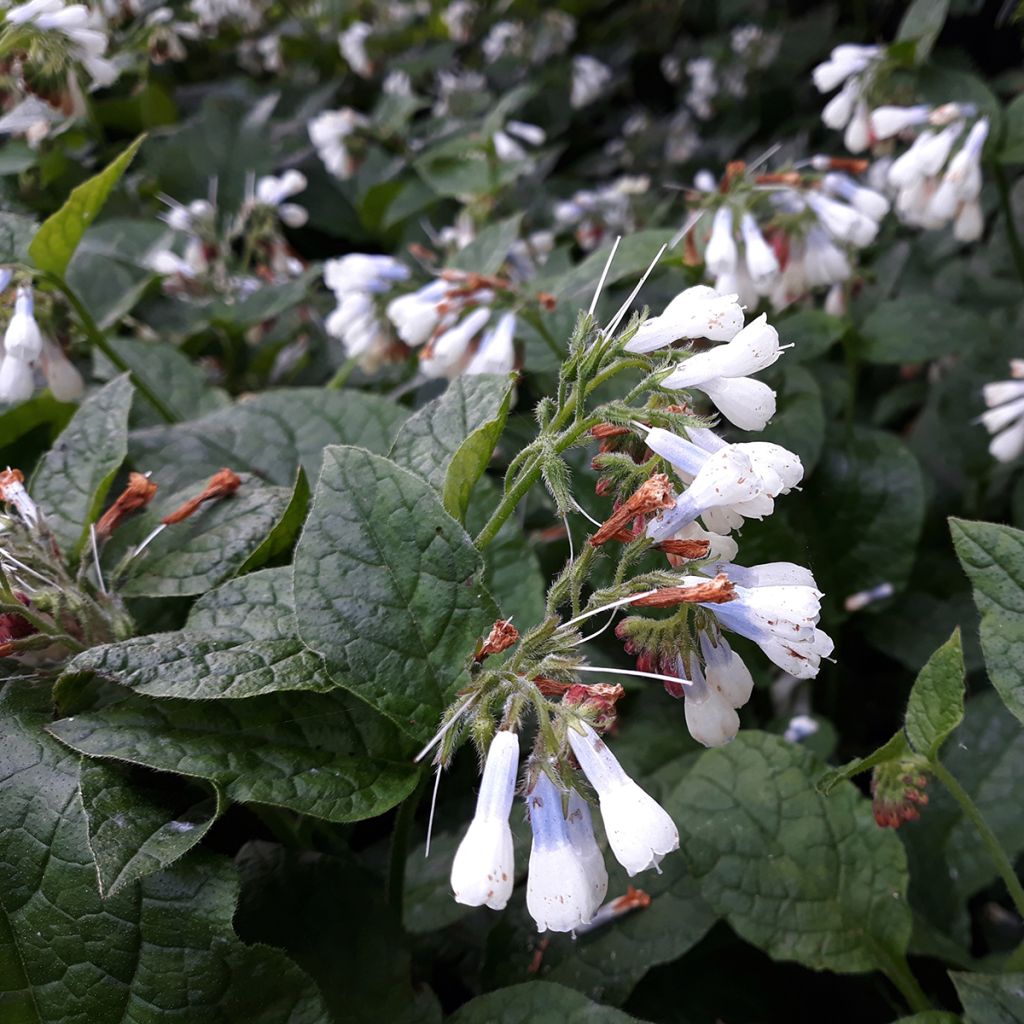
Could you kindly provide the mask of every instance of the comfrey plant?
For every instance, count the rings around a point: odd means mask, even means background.
[[[620,327],[631,298],[603,330],[589,314],[580,317],[555,397],[539,407],[540,436],[514,459],[506,479],[504,497],[477,539],[486,546],[536,479],[542,477],[561,517],[580,512],[561,453],[598,437],[599,493],[616,498],[615,508],[563,570],[548,592],[546,619],[523,634],[507,620],[498,621],[475,655],[472,681],[443,716],[440,730],[420,756],[432,751],[439,774],[466,735],[471,736],[485,764],[475,815],[454,859],[451,881],[456,901],[503,909],[516,883],[509,815],[517,788],[525,800],[534,837],[527,879],[527,905],[540,931],[576,931],[590,924],[606,896],[608,880],[587,805],[595,792],[608,845],[629,876],[654,867],[679,846],[678,832],[669,815],[627,775],[602,736],[613,724],[620,687],[587,683],[588,673],[622,674],[658,681],[685,705],[684,721],[695,739],[708,747],[728,743],[740,729],[737,711],[751,696],[753,677],[724,634],[729,631],[755,641],[775,664],[801,679],[813,677],[833,643],[817,626],[821,595],[809,570],[785,562],[744,568],[734,562],[739,547],[728,535],[747,518],[761,518],[802,478],[801,460],[781,446],[764,442],[727,443],[691,403],[707,398],[725,418],[744,429],[761,430],[775,412],[775,392],[751,376],[773,364],[781,354],[777,333],[762,316],[746,325],[736,296],[698,285],[677,296],[659,316]],[[667,610],[667,618],[633,617],[620,621],[615,633],[639,659],[636,671],[593,665],[581,655],[583,622],[608,615],[601,634],[622,609]],[[622,399],[588,408],[587,398],[596,388],[628,369],[643,377]],[[614,552],[614,583],[582,596],[596,565]],[[520,743],[531,718],[536,729],[522,776],[519,772]]]

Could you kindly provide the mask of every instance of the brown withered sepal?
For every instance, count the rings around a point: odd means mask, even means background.
[[[97,540],[106,540],[126,518],[135,512],[148,506],[159,487],[146,476],[133,471],[129,477],[129,483],[123,492],[97,522],[95,529]]]
[[[655,473],[647,480],[624,502],[612,514],[590,539],[590,544],[596,547],[619,537],[631,521],[637,518],[672,507],[675,501],[669,479],[666,474]],[[627,533],[627,538],[631,539],[631,534]]]
[[[710,548],[710,541],[706,540],[686,539],[669,539],[656,543],[653,547],[657,550],[684,560],[699,560],[704,558],[708,555]]]
[[[644,607],[665,608],[687,603],[727,603],[735,598],[735,587],[725,574],[719,574],[715,578],[699,584],[661,588],[653,593],[634,599],[630,604],[634,607]]]
[[[476,662],[481,662],[488,656],[500,653],[512,646],[519,638],[520,634],[516,627],[508,620],[499,620],[493,625],[488,635],[478,649],[475,658]]]
[[[235,492],[241,484],[241,478],[235,473],[229,469],[223,468],[213,475],[202,492],[184,503],[178,508],[163,518],[162,523],[166,525],[171,525],[187,519],[196,512],[203,503],[229,496]]]

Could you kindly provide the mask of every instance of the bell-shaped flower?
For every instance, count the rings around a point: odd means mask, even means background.
[[[641,325],[634,336],[625,346],[626,351],[644,353],[668,346],[676,341],[703,338],[715,341],[729,341],[743,328],[743,312],[736,300],[736,294],[721,294],[708,286],[694,286],[677,295],[658,317],[650,318]]]
[[[734,652],[723,635],[713,639],[703,630],[700,634],[700,643],[705,662],[704,673],[709,685],[717,689],[733,708],[740,708],[748,702],[753,690],[754,683],[750,672],[742,658]]]
[[[781,271],[777,257],[765,240],[753,216],[746,212],[741,219],[741,232],[743,237],[745,262],[750,277],[759,295],[766,295],[772,290]]]
[[[410,274],[409,268],[390,256],[355,253],[338,258],[327,260],[323,270],[325,284],[338,295],[356,291],[374,293],[385,293],[398,281],[406,280]]]
[[[886,197],[872,189],[861,186],[847,175],[833,172],[823,176],[822,185],[827,192],[842,199],[855,209],[876,221],[880,221],[888,213],[890,205]]]
[[[603,904],[608,888],[608,876],[603,855],[596,841],[589,804],[573,788],[569,793],[567,815],[566,819],[569,839],[582,865],[589,884],[591,897],[591,915]]]
[[[851,44],[841,44],[833,49],[828,60],[816,66],[812,72],[812,79],[817,90],[823,93],[832,91],[852,76],[861,73],[881,51],[878,46],[862,46]]]
[[[516,323],[516,315],[510,312],[503,315],[495,326],[485,331],[480,341],[479,346],[465,370],[465,374],[478,374],[482,373],[507,374],[514,368],[515,362],[514,336]]]
[[[514,865],[513,842],[509,821],[516,780],[519,755],[519,742],[516,733],[501,731],[496,734],[489,747],[481,780],[474,817],[456,852],[451,873],[451,884],[456,902],[470,906],[485,905],[495,910],[504,909],[514,887]]]
[[[470,312],[452,326],[441,332],[421,355],[420,362],[420,371],[428,377],[456,376],[462,368],[464,359],[473,340],[486,324],[491,316],[491,309],[483,307]]]
[[[729,206],[721,206],[715,213],[709,238],[704,254],[705,264],[710,275],[716,278],[735,271],[738,257],[737,246],[733,236],[733,215]]]
[[[976,241],[981,237],[984,227],[984,218],[980,203],[976,200],[971,200],[962,205],[954,221],[953,234],[957,241],[966,242]]]
[[[821,195],[810,193],[807,198],[808,204],[816,215],[824,228],[837,240],[849,243],[860,249],[874,241],[879,225],[870,217],[853,208]]]
[[[591,919],[593,912],[594,885],[580,856],[569,835],[569,826],[563,813],[561,793],[542,771],[527,799],[533,837],[527,883],[527,907],[539,931],[570,932]]]
[[[683,388],[699,386],[701,382],[718,377],[745,377],[773,365],[781,354],[777,330],[767,323],[766,314],[762,314],[738,332],[728,343],[691,356],[663,381],[663,386],[670,388]]]
[[[26,401],[32,396],[34,389],[34,374],[31,364],[15,356],[5,354],[0,361],[0,404],[14,404]]]
[[[305,190],[307,185],[307,180],[304,174],[294,169],[288,169],[281,177],[269,175],[259,178],[255,186],[255,199],[258,203],[275,209],[282,222],[289,227],[296,228],[302,227],[308,221],[308,212],[298,204],[287,202],[291,197]]]
[[[1024,378],[1024,361],[1012,360],[1011,367],[1014,379],[986,384],[983,389],[983,397],[988,410],[980,417],[980,421],[993,436],[989,446],[990,453],[999,461],[1010,462],[1017,458],[1024,450]]]
[[[569,743],[584,773],[598,794],[607,839],[614,855],[630,876],[649,868],[657,868],[664,856],[679,848],[678,830],[668,813],[628,776],[605,743],[587,723],[580,723],[581,733],[574,728],[568,730]]]
[[[59,401],[67,402],[76,401],[81,398],[84,392],[84,382],[81,375],[56,343],[44,336],[43,341],[44,345],[41,360],[41,367],[48,387],[55,398]]]
[[[929,177],[936,175],[946,164],[955,143],[962,133],[963,126],[961,122],[955,122],[936,134],[930,136],[918,152],[918,166],[920,171],[924,176]]]
[[[34,302],[32,290],[27,286],[23,285],[18,288],[15,304],[15,310],[7,326],[3,340],[3,348],[6,355],[30,364],[41,355],[43,346],[42,335],[34,316]]]
[[[447,283],[441,279],[436,279],[418,290],[398,297],[390,301],[386,308],[387,315],[396,328],[396,332],[403,342],[411,347],[418,347],[426,342],[437,327],[442,315],[437,308],[449,289]]]
[[[683,659],[677,659],[678,669],[691,683],[684,688],[684,710],[688,730],[693,739],[707,747],[721,746],[734,739],[740,728],[739,718],[733,704],[705,678],[696,657],[691,657],[688,676]]]
[[[949,182],[953,188],[958,199],[965,201],[976,199],[981,190],[982,181],[980,161],[982,152],[989,130],[988,118],[981,118],[971,128],[964,143],[951,160],[944,176],[944,182]]]
[[[842,283],[850,278],[852,271],[847,254],[830,240],[825,230],[816,225],[809,229],[805,238],[806,252],[805,260],[808,283],[813,287],[830,284]]]
[[[844,128],[849,122],[861,93],[861,84],[856,78],[850,78],[822,110],[822,121],[828,127],[837,131]]]
[[[881,106],[874,109],[870,117],[872,136],[877,140],[884,140],[892,137],[909,128],[927,123],[932,110],[927,104],[909,107],[891,106]]]
[[[852,115],[844,132],[844,144],[851,153],[860,153],[867,149],[871,142],[871,131],[870,110],[865,100],[859,100],[856,104]]]

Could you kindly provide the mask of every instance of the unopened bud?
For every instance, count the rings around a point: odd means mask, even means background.
[[[572,684],[565,691],[562,699],[564,704],[581,709],[591,718],[597,728],[603,731],[610,727],[615,722],[617,701],[625,694],[623,688],[617,684]]]
[[[235,492],[241,484],[241,478],[231,470],[226,468],[218,471],[210,480],[202,492],[185,503],[162,519],[163,525],[170,525],[183,521],[195,513],[203,503],[229,496]]]
[[[927,785],[927,777],[923,772],[924,762],[919,758],[910,758],[897,761],[889,761],[875,767],[872,776],[871,787],[873,811],[876,822],[880,827],[898,828],[903,822],[917,820],[920,816],[920,808],[928,804],[928,797],[924,790]]]
[[[95,529],[97,540],[105,540],[130,515],[148,505],[157,491],[157,486],[145,475],[132,471],[127,487],[98,521]]]

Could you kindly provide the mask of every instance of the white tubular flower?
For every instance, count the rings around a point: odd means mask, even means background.
[[[777,330],[767,323],[766,314],[762,314],[738,332],[727,343],[690,357],[662,383],[668,388],[683,388],[695,386],[713,378],[724,377],[735,378],[748,376],[774,364],[781,355]]]
[[[25,363],[31,363],[41,355],[43,343],[41,333],[34,316],[34,301],[31,287],[23,285],[18,288],[15,304],[15,311],[9,322],[3,338],[3,345],[6,355],[17,359]]]
[[[476,309],[469,313],[453,326],[445,330],[432,341],[429,350],[425,350],[420,359],[420,371],[429,377],[456,376],[462,368],[462,363],[472,341],[485,325],[491,316],[491,309],[483,307]]]
[[[720,378],[710,379],[694,387],[704,392],[725,418],[741,429],[753,431],[763,430],[776,412],[776,392],[763,382],[749,378]]]
[[[871,142],[871,130],[870,111],[865,101],[859,100],[856,104],[852,115],[846,127],[844,134],[844,144],[851,153],[860,153],[867,149]]]
[[[58,401],[69,402],[76,401],[81,398],[84,392],[84,382],[80,373],[68,359],[58,345],[49,338],[44,337],[41,365],[46,382],[52,394]]]
[[[470,906],[485,905],[495,910],[502,910],[506,905],[514,887],[514,863],[513,842],[509,821],[516,780],[519,755],[519,742],[516,733],[501,731],[496,734],[489,747],[480,785],[474,817],[455,855],[451,873],[451,884],[456,902]]]
[[[570,103],[573,109],[579,109],[590,104],[597,99],[612,77],[611,69],[601,61],[589,55],[578,55],[573,58]]]
[[[679,848],[678,830],[667,812],[628,776],[602,739],[585,723],[581,723],[582,734],[571,727],[568,731],[569,743],[584,773],[597,792],[608,842],[616,858],[630,876],[651,868],[657,868],[665,855]]]
[[[823,188],[829,193],[842,199],[855,209],[866,215],[876,222],[882,220],[891,207],[886,197],[871,189],[861,186],[849,176],[839,173],[828,173],[822,180]]]
[[[645,321],[624,348],[629,352],[646,353],[669,345],[676,341],[703,338],[716,341],[729,341],[743,328],[743,312],[736,300],[736,294],[720,294],[709,286],[698,285],[683,291],[672,300],[661,315]]]
[[[853,271],[846,253],[832,242],[824,230],[817,225],[808,230],[805,240],[806,248],[806,269],[808,282],[812,287],[840,283],[849,279]]]
[[[837,240],[849,243],[860,249],[874,241],[879,225],[869,217],[857,210],[824,196],[811,193],[807,197],[807,202],[827,231]]]
[[[755,288],[760,295],[766,295],[772,290],[780,273],[780,266],[774,253],[765,240],[753,216],[746,212],[741,219],[741,231],[744,243],[745,264]]]
[[[32,396],[34,389],[34,374],[31,364],[9,354],[5,354],[0,361],[0,403],[15,404],[28,400]]]
[[[364,78],[372,77],[374,70],[374,65],[368,54],[366,47],[366,41],[372,34],[372,27],[367,23],[360,21],[355,21],[338,36],[338,44],[341,55],[347,61],[354,72]]]
[[[729,206],[722,206],[716,210],[709,239],[704,254],[705,264],[710,275],[717,278],[735,271],[738,258],[737,246],[733,236],[733,215]]]
[[[592,916],[603,903],[608,890],[608,876],[603,855],[595,839],[590,808],[586,801],[573,788],[569,793],[567,827],[569,839],[580,861],[589,884],[591,898],[590,915]]]
[[[1024,363],[1020,360],[1011,360],[1011,371],[1014,379],[986,384],[983,389],[983,397],[988,410],[980,417],[980,421],[993,436],[989,446],[990,453],[999,461],[1005,462],[1014,461],[1024,450],[1024,378]]]
[[[820,611],[820,592],[812,585],[762,585],[749,588],[736,584],[734,600],[721,604],[702,605],[712,612],[722,626],[754,641],[775,664],[797,678],[811,678],[818,673],[821,658],[831,654],[833,647],[832,639],[817,627]]]
[[[847,80],[840,91],[827,103],[822,112],[822,121],[828,127],[834,130],[841,130],[849,123],[861,93],[861,83],[856,79],[851,78]]]
[[[521,142],[534,146],[543,145],[546,140],[546,133],[539,126],[510,119],[505,124],[504,128],[495,132],[492,138],[497,158],[503,162],[520,162],[529,160],[529,154]]]
[[[870,122],[872,135],[877,140],[884,140],[892,137],[909,128],[927,123],[932,112],[932,108],[924,104],[910,107],[890,106],[880,106],[871,111]]]
[[[533,837],[527,883],[527,907],[539,931],[569,932],[590,920],[593,914],[593,886],[582,861],[569,836],[568,825],[562,812],[561,794],[542,771],[527,799]]]
[[[823,308],[826,313],[832,316],[841,317],[845,316],[847,311],[847,300],[846,291],[842,284],[836,283],[829,288],[824,301]]]
[[[409,268],[390,256],[354,253],[338,258],[330,259],[325,262],[323,272],[325,284],[337,295],[353,292],[383,293],[389,290],[395,282],[408,279],[410,273]]]
[[[255,198],[258,203],[274,208],[283,223],[292,228],[302,227],[308,221],[308,212],[298,204],[286,202],[291,197],[305,190],[307,183],[305,175],[295,169],[289,169],[279,177],[270,175],[262,177],[255,184]]]
[[[958,199],[965,201],[976,199],[980,192],[982,183],[980,160],[989,129],[988,118],[982,118],[972,126],[963,145],[950,162],[943,180],[951,184]]]
[[[689,676],[691,685],[684,687],[684,711],[688,730],[693,739],[709,748],[723,745],[734,739],[740,728],[739,718],[734,707],[717,688],[709,684],[702,671],[696,657],[692,657]],[[678,670],[685,675],[685,666],[682,658],[677,658]]]
[[[447,292],[447,282],[437,279],[415,291],[394,299],[387,305],[387,314],[402,341],[411,347],[419,347],[427,341],[439,324],[441,317],[438,306]]]
[[[832,91],[852,76],[861,73],[881,51],[879,46],[862,46],[850,44],[843,44],[833,48],[828,60],[816,66],[812,72],[812,79],[817,90],[823,93]]]
[[[496,326],[484,332],[477,351],[466,368],[465,373],[470,375],[484,373],[507,374],[514,368],[515,362],[514,336],[516,323],[515,313],[506,313],[499,320]]]
[[[954,221],[953,235],[960,242],[970,242],[978,240],[982,235],[984,228],[984,218],[980,204],[976,199],[963,204]]]
[[[946,163],[956,141],[962,133],[963,126],[961,122],[955,122],[936,134],[931,135],[921,148],[918,155],[918,167],[923,176],[930,177],[937,174]]]
[[[346,107],[339,110],[322,112],[309,121],[307,129],[311,141],[319,157],[329,172],[340,179],[344,180],[350,178],[357,170],[357,162],[350,152],[346,142],[347,138],[355,132],[370,125],[368,119],[351,108]]]
[[[713,640],[706,632],[700,632],[701,649],[705,660],[704,672],[709,685],[717,689],[732,708],[740,708],[748,702],[752,693],[754,684],[750,671],[740,656],[735,653],[722,635]]]

